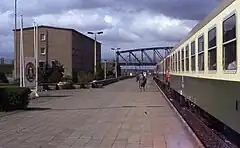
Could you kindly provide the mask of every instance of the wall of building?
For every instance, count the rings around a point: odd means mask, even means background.
[[[72,54],[73,58],[72,59],[73,67],[74,71],[78,72],[83,71],[89,72],[93,72],[94,64],[94,40],[88,37],[74,31],[72,33],[72,50],[73,50]],[[97,64],[100,64],[101,58],[101,44],[99,43],[97,43]]]
[[[64,65],[66,74],[72,75],[72,46],[72,37],[71,30],[57,29],[51,28],[39,27],[39,37],[38,35],[39,43],[39,62],[46,62],[47,58],[50,65],[52,60],[56,60],[60,61],[60,63]],[[33,32],[34,34],[33,28],[27,28],[29,29],[24,29],[23,33],[24,51],[24,56],[27,57],[34,57],[34,37]],[[19,59],[20,39],[20,32],[18,29],[17,34],[17,51],[15,51],[17,56],[15,58],[17,62],[17,77],[19,77],[20,65]],[[41,48],[45,48],[46,52],[46,54],[42,54],[41,52]],[[41,40],[41,34],[45,34],[45,40]]]
[[[23,34],[24,38],[23,36],[24,48],[24,56],[27,57],[33,57],[34,55],[34,49],[33,40],[34,42],[33,35],[34,37],[33,33],[33,29],[26,29],[28,30],[24,30]],[[16,54],[17,57],[15,57],[16,63],[16,69],[17,67],[16,71],[17,73],[16,77],[19,78],[20,68],[20,56],[19,58],[20,52],[20,31],[17,31],[16,44],[17,44],[16,51],[15,50]]]
[[[39,35],[42,33],[47,35],[47,40],[45,41],[40,41],[39,53],[41,48],[41,47],[45,47],[47,50],[47,54],[45,55],[41,55],[39,59],[48,59],[49,64],[50,62],[51,64],[52,60],[56,60],[63,64],[65,71],[64,73],[68,75],[72,75],[72,46],[71,42],[72,40],[71,31],[69,30],[60,29],[48,28],[42,28],[38,31],[40,32]]]

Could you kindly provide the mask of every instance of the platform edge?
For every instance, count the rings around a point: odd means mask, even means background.
[[[155,84],[161,93],[173,109],[174,111],[181,120],[184,125],[187,129],[188,131],[191,135],[196,141],[198,145],[198,147],[196,148],[205,148],[202,143],[193,131],[186,122],[183,118],[182,116],[173,105],[169,100],[165,94],[160,88],[154,80],[154,82]]]

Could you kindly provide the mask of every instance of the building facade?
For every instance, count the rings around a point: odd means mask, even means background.
[[[39,51],[38,55],[39,62],[39,66],[44,66],[47,61],[50,65],[53,60],[57,60],[64,66],[65,70],[65,74],[73,76],[73,73],[82,71],[87,72],[94,72],[94,41],[92,38],[88,37],[73,29],[55,27],[47,26],[38,26],[38,46]],[[34,31],[33,27],[23,28],[23,39],[24,57],[34,57]],[[16,72],[16,76],[18,79],[20,72],[20,57],[19,59],[20,51],[20,29],[17,29],[16,38],[17,46],[15,49],[15,57],[16,63],[15,68]],[[97,42],[97,67],[100,63],[101,59],[101,43]]]

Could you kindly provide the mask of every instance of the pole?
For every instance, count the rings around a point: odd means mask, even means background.
[[[104,78],[107,79],[107,63],[105,59],[104,66]]]
[[[116,49],[114,50],[115,60],[115,77],[117,78],[118,77],[117,66],[117,58]]]
[[[97,67],[96,56],[97,49],[96,48],[96,33],[94,33],[94,75],[96,76],[97,71]]]
[[[14,72],[15,78],[19,77],[17,75],[17,59],[18,61],[17,52],[17,30],[16,32],[17,26],[17,0],[14,0],[14,7],[15,11],[14,16],[15,16],[14,21],[15,25],[14,26],[15,30],[14,28],[14,49],[15,47],[14,51],[15,49],[14,55],[15,53],[14,68]]]
[[[34,23],[33,30],[34,30],[33,34],[33,38],[34,48],[34,59],[36,56],[36,30],[35,21]]]
[[[126,69],[125,67],[126,73],[126,77],[128,74],[128,68],[127,70],[128,63],[126,61]]]
[[[23,68],[22,63],[23,65],[22,60],[23,62],[22,57],[22,25],[21,26],[20,31],[20,37],[19,42],[20,40],[20,45],[19,49],[20,49],[19,59],[20,61],[19,60],[20,66],[20,87],[23,87]],[[22,16],[21,15],[20,23],[21,25],[22,24],[22,20]]]
[[[24,54],[24,50],[23,35],[23,17],[21,14],[21,50],[22,54],[21,57],[22,63],[21,61],[22,67],[22,86],[25,87],[25,64],[24,60],[25,62]]]
[[[38,59],[39,51],[38,40],[39,42],[38,37],[38,25],[36,25],[36,39],[35,37],[36,41],[36,54],[35,52],[36,57],[36,61],[35,65],[36,71],[35,69],[36,73],[36,93],[38,90]]]

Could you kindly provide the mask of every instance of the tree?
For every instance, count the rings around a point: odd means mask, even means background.
[[[104,71],[101,67],[100,65],[97,69],[98,69],[98,70],[95,76],[93,77],[97,80],[101,80],[104,79]]]
[[[58,61],[54,61],[53,63],[52,61],[52,66],[48,65],[50,64],[45,65],[45,68],[39,68],[39,79],[40,83],[55,83],[59,82],[62,78],[63,77],[64,69],[63,65]]]
[[[9,83],[9,82],[5,74],[6,73],[0,72],[0,83]]]

